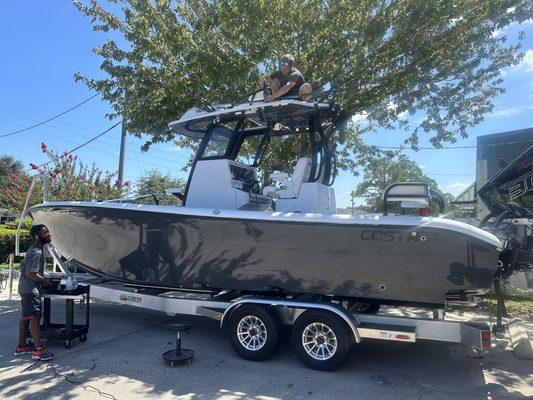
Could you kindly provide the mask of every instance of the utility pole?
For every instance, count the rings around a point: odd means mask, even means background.
[[[355,194],[352,190],[351,195],[351,215],[354,215],[354,200]]]
[[[123,119],[122,123],[120,150],[119,159],[118,180],[122,186],[123,182],[124,184],[123,178],[124,168],[125,154],[125,150],[126,138],[127,132],[124,123],[124,119]]]

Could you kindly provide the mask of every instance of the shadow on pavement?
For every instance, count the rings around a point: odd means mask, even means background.
[[[466,358],[466,349],[459,345],[421,341],[415,344],[367,341],[355,346],[352,356],[342,369],[332,373],[309,370],[300,364],[290,347],[289,330],[285,331],[279,350],[271,361],[260,363],[248,362],[237,357],[229,345],[226,335],[213,320],[191,317],[170,317],[163,314],[130,307],[99,302],[91,305],[91,325],[87,343],[74,342],[71,350],[64,349],[61,342],[51,342],[48,347],[57,355],[52,363],[59,374],[74,374],[69,378],[91,386],[85,389],[55,375],[45,362],[32,366],[31,358],[18,358],[11,355],[17,341],[18,301],[1,301],[0,309],[0,399],[101,399],[161,399],[172,398],[195,399],[243,399],[312,398],[345,399],[350,398],[381,399],[489,399],[524,399],[533,394],[533,380],[531,376],[531,362],[514,358],[511,352],[500,349],[481,359]],[[174,347],[174,333],[165,329],[165,325],[177,321],[191,322],[192,326],[191,335],[184,335],[183,347],[192,349],[197,353],[191,365],[174,368],[165,367],[161,361],[161,353]]]

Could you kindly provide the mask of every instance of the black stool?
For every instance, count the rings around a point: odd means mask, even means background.
[[[189,333],[190,328],[190,324],[182,323],[175,324],[167,325],[167,329],[171,330],[176,331],[176,348],[163,353],[162,358],[164,363],[172,367],[182,364],[190,364],[194,355],[194,351],[187,349],[181,349],[181,333],[184,332]]]

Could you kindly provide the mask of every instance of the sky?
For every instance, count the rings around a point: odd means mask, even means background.
[[[39,1],[35,0],[5,0],[0,3],[0,50],[3,58],[0,64],[0,135],[35,124],[77,104],[94,94],[83,83],[73,81],[76,72],[95,78],[104,76],[100,68],[101,59],[91,51],[106,40],[106,33],[93,32],[90,20],[82,15],[68,0]],[[114,124],[105,117],[111,110],[107,103],[97,97],[79,108],[37,128],[15,135],[0,139],[0,154],[9,154],[26,164],[48,161],[41,151],[41,142],[56,151],[69,150],[86,141]],[[453,146],[475,146],[477,136],[500,132],[533,127],[533,19],[526,23],[512,26],[497,34],[507,34],[510,43],[514,42],[521,29],[527,34],[522,49],[527,53],[521,64],[503,71],[505,93],[494,99],[495,109],[481,124],[468,130],[468,138],[458,140]],[[426,174],[437,181],[441,190],[457,195],[475,180],[475,147],[469,149],[404,151]],[[187,178],[182,169],[190,154],[188,150],[180,149],[171,143],[153,145],[147,153],[141,152],[140,147],[145,141],[129,135],[126,145],[125,179],[134,182],[148,170],[157,169],[164,174]],[[120,140],[120,126],[75,153],[86,163],[95,163],[102,171],[117,171]],[[334,185],[338,207],[347,207],[350,203],[349,193],[354,190],[361,178],[341,171]],[[365,142],[382,146],[400,146],[407,135],[404,131],[379,131],[364,135]],[[430,146],[429,142],[423,137],[420,146]]]

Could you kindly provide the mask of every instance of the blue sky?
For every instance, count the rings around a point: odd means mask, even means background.
[[[74,82],[73,76],[77,71],[92,78],[102,76],[99,66],[102,60],[92,53],[92,49],[103,42],[106,34],[93,32],[89,20],[81,15],[69,1],[52,1],[6,0],[0,4],[0,48],[3,56],[0,65],[0,134],[10,132],[33,124],[54,115],[91,96],[91,92],[83,84]],[[109,106],[98,97],[78,109],[31,131],[0,139],[0,154],[12,155],[25,163],[47,161],[39,148],[42,141],[56,151],[68,150],[84,142],[114,124],[104,117],[110,110]],[[453,145],[475,145],[477,136],[533,126],[533,21],[524,24],[512,26],[505,31],[512,43],[521,29],[527,32],[523,47],[527,52],[524,61],[518,66],[504,71],[504,86],[507,92],[495,99],[495,110],[491,115],[487,115],[484,122],[468,131],[469,137]],[[421,166],[426,174],[437,181],[441,189],[456,195],[475,179],[475,149],[405,151],[407,155]],[[186,177],[181,168],[189,155],[188,151],[176,148],[172,143],[154,145],[146,154],[139,151],[143,140],[130,136],[127,143],[125,178],[133,181],[145,171],[155,169],[177,176]],[[113,171],[118,168],[118,153],[120,138],[120,128],[115,128],[112,132],[78,151],[80,157],[85,163],[95,162],[100,169]],[[338,206],[345,207],[350,203],[349,192],[355,188],[359,179],[342,172],[334,184]],[[392,132],[379,131],[365,136],[367,143],[389,146],[400,146],[407,133],[398,131]],[[420,145],[430,145],[425,139]]]

